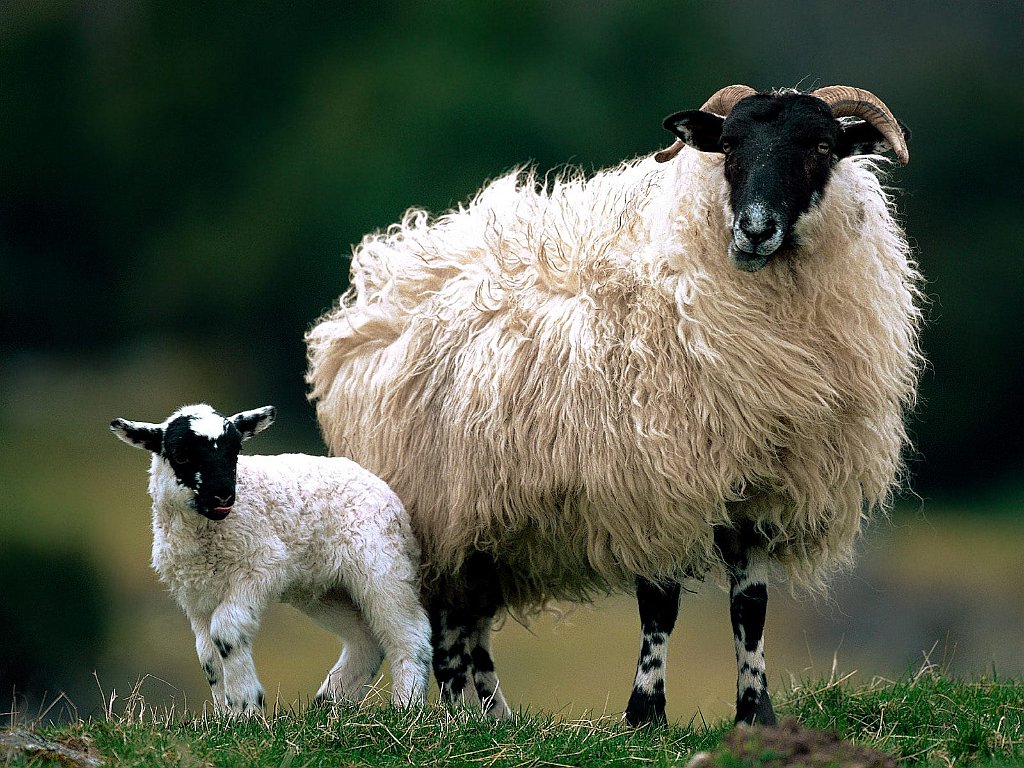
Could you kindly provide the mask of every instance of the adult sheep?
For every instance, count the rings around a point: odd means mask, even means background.
[[[641,654],[625,717],[631,724],[665,721],[664,664],[683,579],[716,572],[728,578],[738,669],[736,721],[775,722],[766,682],[763,637],[769,574],[777,564],[797,587],[821,587],[830,571],[848,564],[865,514],[885,507],[901,476],[905,411],[913,405],[919,368],[919,276],[878,174],[879,159],[856,157],[891,149],[903,164],[909,160],[904,129],[880,99],[863,90],[835,85],[806,93],[731,86],[716,93],[701,109],[674,114],[664,124],[679,139],[668,149],[586,178],[571,173],[543,185],[530,173],[514,172],[487,185],[470,203],[435,219],[416,209],[382,233],[367,236],[353,253],[350,289],[307,335],[311,392],[325,439],[333,452],[352,457],[389,482],[410,510],[429,574],[435,673],[447,697],[478,695],[496,716],[507,712],[489,653],[489,631],[497,611],[529,612],[549,600],[581,601],[603,593],[636,589],[642,628]]]

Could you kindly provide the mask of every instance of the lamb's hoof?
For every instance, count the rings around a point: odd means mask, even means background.
[[[345,701],[334,694],[329,692],[318,692],[313,699],[313,705],[319,708],[332,708],[337,707],[346,703]]]
[[[245,718],[264,715],[265,697],[263,690],[258,690],[252,697],[244,696],[239,699],[229,696],[226,697],[225,707],[222,714],[232,718]]]
[[[343,692],[328,690],[321,690],[314,696],[312,705],[321,708],[341,708],[345,707],[349,708],[357,706],[360,702],[349,697],[345,696]]]

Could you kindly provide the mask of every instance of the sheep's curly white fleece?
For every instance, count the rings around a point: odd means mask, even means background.
[[[848,158],[837,165],[820,204],[797,224],[800,247],[753,274],[735,269],[728,259],[731,219],[721,157],[687,149],[668,165],[641,158],[587,179],[572,172],[545,184],[521,169],[489,184],[469,204],[435,219],[414,208],[387,231],[368,236],[353,252],[351,290],[308,332],[309,384],[325,439],[334,454],[350,456],[390,483],[409,509],[430,573],[451,573],[471,549],[493,554],[509,607],[525,611],[550,599],[586,599],[596,592],[633,589],[637,575],[656,581],[720,567],[712,527],[751,520],[768,537],[770,552],[797,585],[821,588],[829,571],[848,564],[864,516],[886,506],[901,477],[905,411],[914,404],[919,368],[920,280],[888,195],[878,180],[878,158]]]

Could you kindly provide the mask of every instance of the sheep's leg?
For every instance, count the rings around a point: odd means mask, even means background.
[[[433,656],[433,668],[440,692],[442,702],[449,705],[459,702],[472,703],[477,700],[476,690],[473,683],[472,640],[475,625],[459,612],[444,608],[435,608],[431,613]]]
[[[490,637],[493,615],[474,617],[453,608],[433,612],[432,621],[434,650],[433,663],[434,671],[441,693],[442,701],[447,704],[459,701],[471,704],[478,703],[485,714],[494,719],[502,719],[512,714],[500,688],[490,651]]]
[[[224,704],[227,711],[236,714],[250,714],[262,710],[265,702],[264,692],[256,674],[252,653],[252,645],[263,612],[266,606],[264,602],[255,602],[251,600],[229,600],[221,603],[213,613],[210,625],[211,640],[221,659],[223,672]]]
[[[655,724],[662,725],[667,722],[665,712],[665,680],[668,642],[677,617],[681,588],[680,583],[655,584],[643,578],[638,578],[636,591],[642,631],[641,646],[633,689],[625,713],[625,720],[631,725]]]
[[[210,634],[210,616],[197,616],[189,612],[189,617],[196,640],[196,650],[200,663],[210,687],[215,710],[220,711],[225,709],[225,701],[223,675],[223,663]]]
[[[330,671],[316,694],[316,701],[337,701],[347,703],[360,703],[369,692],[369,685],[377,674],[384,657],[384,652],[368,625],[349,599],[344,596],[330,595],[317,602],[301,606],[302,610],[327,630],[339,636],[343,642],[343,648],[337,662]]]
[[[501,691],[490,652],[490,645],[493,616],[485,616],[478,619],[475,630],[469,640],[474,685],[484,713],[497,721],[512,714]]]
[[[734,636],[738,674],[736,723],[774,725],[776,721],[768,690],[763,638],[768,597],[767,583],[770,572],[770,560],[764,548],[750,543],[749,538],[733,534],[728,540],[720,539],[719,545],[726,562],[730,585],[730,613]]]
[[[495,617],[504,604],[502,591],[496,564],[492,556],[482,551],[474,551],[467,556],[460,573],[453,576],[449,582],[439,586],[435,592],[439,599],[432,605],[430,614],[433,636],[433,668],[445,704],[461,701],[468,704],[479,704],[483,712],[498,720],[511,713],[499,687],[490,650],[490,632]]]

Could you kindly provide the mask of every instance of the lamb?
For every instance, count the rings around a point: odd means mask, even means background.
[[[545,185],[521,169],[487,185],[470,203],[435,219],[415,208],[387,231],[367,236],[353,252],[350,288],[307,334],[310,394],[330,450],[351,456],[387,480],[407,505],[423,550],[435,649],[434,671],[447,699],[478,696],[496,717],[508,713],[490,655],[490,626],[500,610],[523,616],[552,600],[583,601],[604,593],[636,590],[641,624],[641,649],[625,719],[632,724],[665,722],[665,657],[684,579],[717,575],[728,580],[737,665],[736,721],[774,724],[762,642],[770,576],[781,570],[794,588],[825,589],[830,573],[849,564],[863,519],[887,507],[903,479],[904,415],[914,404],[920,367],[921,279],[878,173],[884,150],[908,162],[907,131],[880,99],[861,89],[835,85],[808,93],[730,86],[715,93],[701,109],[675,113],[663,123],[678,139],[666,150],[587,177],[571,172]]]
[[[224,417],[207,404],[182,407],[161,424],[114,419],[109,427],[120,440],[152,452],[149,487],[153,516],[152,564],[192,623],[198,657],[211,687],[216,711],[230,715],[260,712],[265,698],[252,659],[252,644],[262,616],[273,600],[289,602],[344,640],[343,652],[317,693],[317,700],[360,701],[386,655],[393,674],[392,703],[401,706],[422,705],[428,688],[431,655],[429,619],[419,599],[419,549],[402,502],[384,482],[349,459],[303,455],[239,456],[241,443],[271,425],[276,411],[269,406]]]

